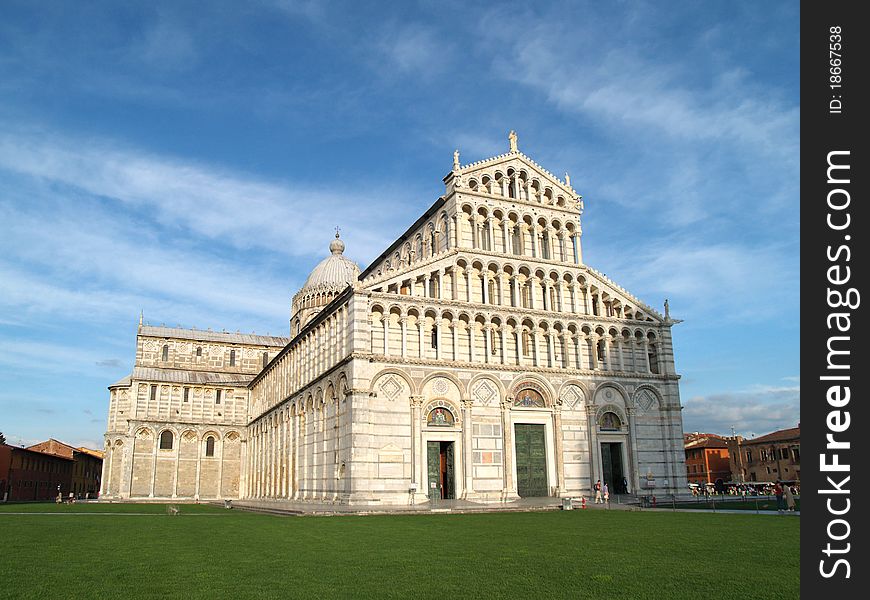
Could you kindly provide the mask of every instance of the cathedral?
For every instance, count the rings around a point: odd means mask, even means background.
[[[110,386],[101,497],[105,499],[271,499],[370,506],[420,504],[445,498],[498,503],[525,497],[588,496],[596,480],[608,483],[612,492],[647,495],[681,493],[686,489],[680,398],[672,346],[670,314],[659,313],[583,261],[581,218],[583,203],[568,177],[558,178],[518,150],[516,133],[510,132],[508,153],[463,165],[455,152],[452,169],[444,178],[444,194],[363,271],[347,256],[338,232],[329,245],[329,255],[316,266],[292,300],[288,338],[146,325],[140,318],[132,374]]]

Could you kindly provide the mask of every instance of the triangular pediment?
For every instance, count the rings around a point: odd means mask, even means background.
[[[468,186],[469,180],[486,176],[494,177],[499,173],[506,176],[510,169],[520,173],[525,173],[528,179],[540,181],[541,189],[550,188],[557,194],[579,201],[581,196],[568,182],[558,177],[521,152],[513,151],[465,165],[460,165],[458,170],[453,172],[460,174]]]

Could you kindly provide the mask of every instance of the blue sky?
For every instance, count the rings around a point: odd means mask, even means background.
[[[554,173],[570,172],[584,203],[584,259],[656,308],[669,297],[672,315],[686,321],[673,329],[686,430],[759,434],[799,422],[799,16],[797,3],[620,2],[475,4],[441,1],[363,7],[360,3],[266,1],[237,2],[3,2],[0,17],[0,428],[14,444],[52,438],[101,447],[108,399],[106,386],[131,371],[139,310],[150,323],[286,335],[291,297],[326,251],[335,225],[341,225],[349,255],[364,267],[441,194],[455,147],[466,163],[506,151],[508,130],[517,129],[520,149]]]

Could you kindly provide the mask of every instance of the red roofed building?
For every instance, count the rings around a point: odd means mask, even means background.
[[[745,439],[739,436],[727,439],[733,476],[735,481],[760,482],[772,482],[778,480],[800,482],[800,423],[797,427],[780,430],[752,439]]]
[[[0,481],[3,487],[0,491],[0,500],[17,501],[53,500],[59,492],[64,496],[70,492],[70,482],[74,463],[74,459],[54,454],[46,454],[35,450],[0,444],[0,466],[8,464],[6,472],[0,473]]]
[[[728,446],[726,440],[720,436],[714,434],[696,433],[684,434],[684,445],[686,456],[687,477],[690,483],[704,484],[731,481],[731,473]]]
[[[103,456],[102,452],[81,447],[74,447],[52,438],[48,440],[28,447],[28,449],[51,455],[67,458],[74,462],[69,481],[65,488],[69,492],[73,492],[76,497],[83,497],[96,498],[100,489],[100,484]]]

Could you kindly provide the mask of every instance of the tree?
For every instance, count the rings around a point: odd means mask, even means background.
[[[6,444],[6,439],[3,433],[1,431],[0,433],[0,444]]]

